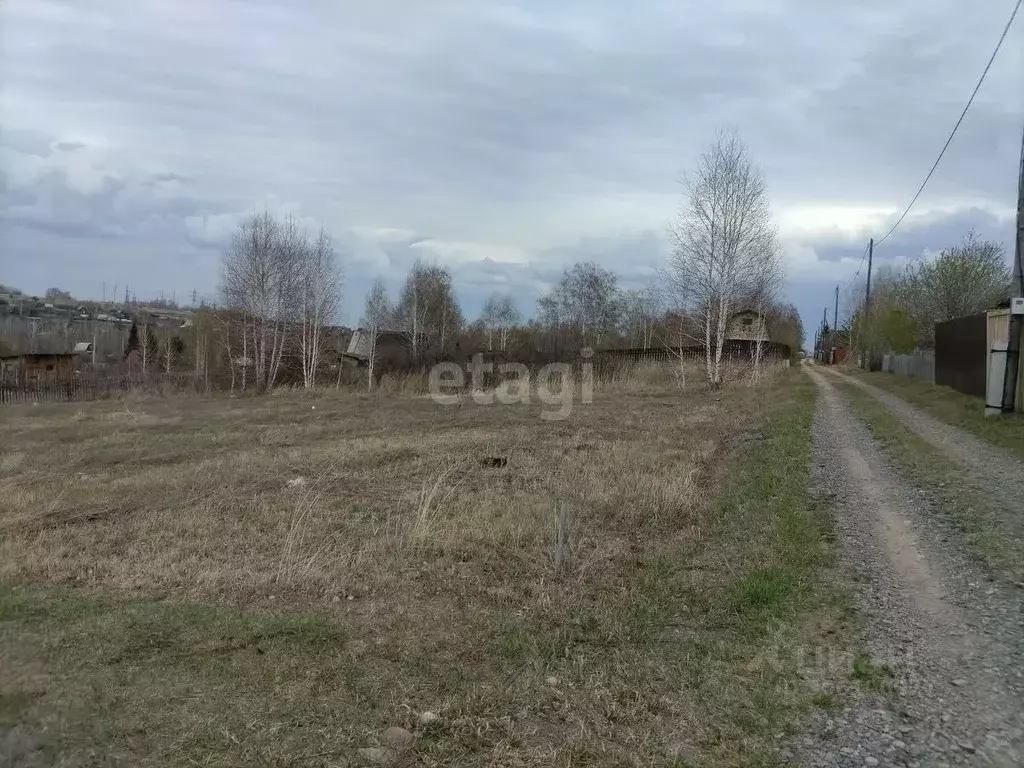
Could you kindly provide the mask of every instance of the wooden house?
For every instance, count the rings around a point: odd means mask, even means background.
[[[0,357],[0,378],[27,381],[36,380],[44,378],[64,378],[73,376],[77,356],[73,353],[23,353],[25,354],[7,355]]]
[[[751,309],[745,309],[735,313],[730,317],[727,325],[726,336],[726,341],[767,342],[771,341],[767,319],[763,314]]]

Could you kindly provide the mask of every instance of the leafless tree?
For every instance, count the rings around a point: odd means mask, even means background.
[[[279,337],[283,335],[286,318],[281,316],[280,307],[283,302],[283,294],[290,290],[290,276],[282,263],[280,243],[280,225],[267,211],[255,215],[241,224],[233,239],[232,248],[223,259],[221,289],[226,306],[241,312],[243,356],[241,362],[244,377],[249,366],[250,338],[252,342],[252,364],[258,389],[273,385],[274,377],[273,365],[276,355]]]
[[[621,293],[618,288],[617,274],[588,261],[575,264],[571,269],[565,270],[559,283],[548,296],[538,302],[538,314],[560,327],[573,328],[582,344],[598,344],[617,329],[622,308]]]
[[[205,328],[196,330],[194,345],[194,380],[197,387],[201,380],[204,385],[204,389],[209,393],[209,356],[208,352],[209,336],[208,331]]]
[[[342,278],[336,260],[332,240],[327,230],[322,227],[313,243],[304,243],[299,257],[300,325],[301,363],[304,387],[308,389],[315,386],[316,376],[324,346],[324,327],[334,320],[341,302]]]
[[[168,375],[171,373],[175,356],[174,339],[174,335],[168,331],[164,334],[161,346],[161,356],[164,367],[164,373]]]
[[[488,350],[494,350],[494,336],[497,332],[499,339],[499,347],[503,352],[506,348],[509,332],[521,321],[521,317],[511,296],[505,294],[493,293],[485,303],[481,317],[482,322],[487,333]]]
[[[751,383],[755,385],[760,381],[764,345],[769,332],[768,318],[776,306],[782,289],[783,269],[777,249],[772,247],[765,252],[757,270],[753,277],[752,294],[750,303],[757,315],[757,325],[754,343],[751,350],[752,364],[752,372]]]
[[[670,231],[674,241],[666,282],[681,311],[692,316],[700,328],[707,381],[715,388],[723,382],[722,358],[729,320],[742,297],[754,294],[768,271],[779,266],[766,186],[761,172],[754,166],[744,145],[734,134],[720,134],[717,140],[699,158],[696,170],[686,180],[687,196]]]
[[[408,335],[414,358],[419,357],[426,347],[444,348],[446,341],[462,328],[462,314],[454,295],[451,275],[446,269],[417,260],[413,265],[407,277],[395,309],[395,324]]]
[[[154,342],[154,336],[153,329],[145,317],[139,326],[140,339],[139,356],[142,373],[147,374],[151,365],[156,365],[157,346]]]
[[[223,258],[221,290],[226,306],[241,313],[243,390],[250,362],[258,392],[273,388],[289,338],[289,329],[303,317],[303,267],[306,255],[310,248],[306,234],[294,218],[288,217],[281,225],[268,211],[253,216],[241,224],[233,239],[232,247]]]
[[[392,310],[387,295],[386,288],[382,280],[376,279],[367,297],[364,313],[364,324],[368,339],[367,355],[368,361],[368,389],[372,390],[375,380],[375,371],[377,360],[377,343],[379,334]]]
[[[233,337],[238,324],[235,320],[234,313],[230,310],[221,309],[213,313],[212,319],[218,332],[217,337],[227,359],[230,378],[230,392],[234,393],[236,385],[237,371],[239,363],[233,352],[238,347],[233,347]],[[245,370],[243,366],[243,378]]]
[[[657,320],[662,313],[658,291],[652,285],[643,289],[626,291],[622,294],[623,322],[623,331],[632,346],[641,345],[644,349],[649,347],[653,344],[654,331]]]

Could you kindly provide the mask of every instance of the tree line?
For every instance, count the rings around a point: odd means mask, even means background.
[[[438,360],[465,357],[482,350],[527,362],[567,358],[585,347],[699,348],[703,350],[704,374],[711,386],[721,385],[728,326],[736,312],[750,309],[767,318],[773,340],[799,350],[804,332],[797,311],[780,300],[783,272],[764,177],[737,136],[721,134],[700,157],[694,171],[684,179],[685,197],[670,231],[673,248],[668,262],[644,288],[624,288],[617,273],[588,260],[567,267],[554,287],[537,301],[534,315],[524,319],[518,308],[521,297],[499,292],[488,297],[478,318],[467,319],[457,299],[452,275],[446,267],[420,260],[413,264],[394,299],[381,279],[375,282],[365,299],[360,323],[370,340],[368,383],[374,382],[377,342],[383,332],[400,335],[408,351],[407,364],[422,367]],[[282,383],[312,387],[342,378],[339,355],[345,343],[336,324],[344,286],[342,266],[329,231],[323,225],[311,232],[291,215],[281,219],[265,210],[241,222],[222,258],[218,305],[199,309],[181,329],[161,328],[144,321],[133,329],[125,351],[146,370],[191,371],[198,378],[209,379],[212,373],[233,389],[267,391]],[[764,339],[759,334],[751,354],[756,378]]]
[[[1012,294],[1012,276],[1003,244],[981,238],[971,229],[958,245],[944,249],[933,259],[917,258],[901,269],[885,266],[877,270],[872,280],[870,304],[866,304],[863,284],[854,299],[855,304],[847,326],[852,345],[860,352],[874,359],[888,352],[903,354],[919,349],[932,349],[935,342],[934,330],[937,323],[982,312],[1007,305]]]

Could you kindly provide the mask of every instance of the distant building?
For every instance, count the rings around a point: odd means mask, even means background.
[[[819,339],[816,357],[822,362],[828,364],[843,364],[850,356],[850,335],[847,330],[839,329],[826,330]]]
[[[378,331],[377,336],[376,347],[378,359],[389,360],[398,355],[404,355],[410,346],[409,336],[403,332],[389,331]],[[371,335],[368,330],[359,328],[352,333],[345,356],[361,363],[368,361],[371,345]]]
[[[771,341],[767,321],[764,315],[752,309],[744,309],[732,315],[727,325],[726,341],[755,341],[767,342]]]
[[[0,356],[0,378],[24,380],[34,380],[51,377],[69,377],[74,375],[76,355],[72,353],[28,353],[24,354]]]

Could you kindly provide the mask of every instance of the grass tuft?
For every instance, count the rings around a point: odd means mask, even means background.
[[[868,654],[861,652],[855,654],[852,664],[851,678],[867,690],[879,693],[883,693],[891,689],[893,677],[891,669],[886,665],[874,662]]]
[[[798,587],[795,575],[792,570],[779,567],[773,567],[756,570],[733,582],[729,588],[730,596],[736,610],[742,614],[759,614],[780,619],[784,613],[792,607],[794,593]]]

